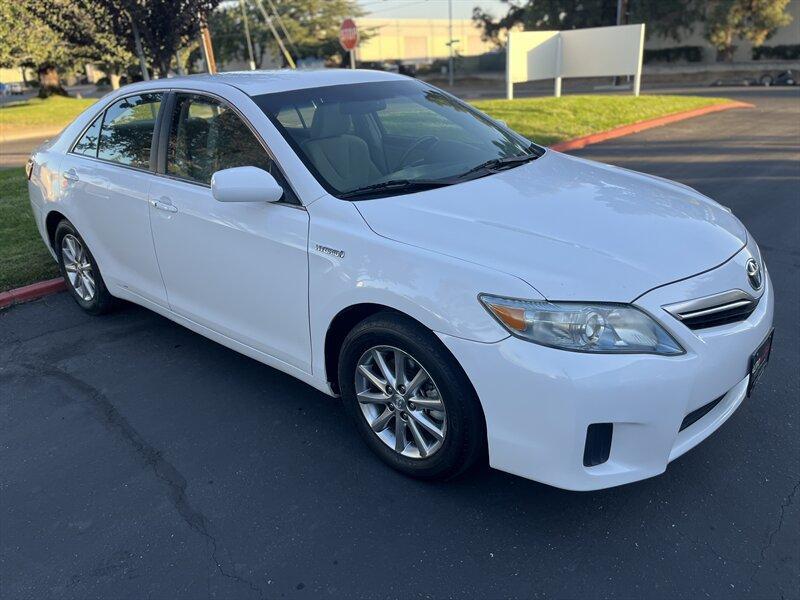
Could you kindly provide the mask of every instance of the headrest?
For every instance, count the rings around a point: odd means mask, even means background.
[[[342,135],[346,133],[350,130],[351,120],[351,116],[341,114],[339,108],[339,104],[321,104],[316,109],[314,114],[310,131],[310,135],[311,139],[317,139]]]

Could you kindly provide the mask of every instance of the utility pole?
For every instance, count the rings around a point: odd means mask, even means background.
[[[203,19],[200,32],[201,34],[201,47],[204,60],[206,64],[207,72],[210,74],[216,74],[217,70],[210,33],[207,26],[207,23]]]
[[[136,52],[138,56],[143,79],[145,81],[149,81],[150,78],[146,62],[141,43],[141,39],[138,28],[134,20],[131,17],[131,24],[134,37]]]
[[[627,0],[617,0],[617,8],[616,25],[623,25],[627,20],[626,16],[627,8]]]
[[[448,45],[449,49],[448,72],[448,81],[451,88],[454,84],[454,71],[453,48],[453,33],[452,0],[448,0]]]
[[[255,0],[257,6],[262,14],[263,17],[278,45],[284,57],[291,69],[296,69],[296,65],[291,55],[286,48],[274,26],[271,18],[266,11],[261,1],[262,0]]]
[[[254,51],[251,38],[249,26],[246,9],[245,0],[240,0],[240,4],[242,15],[245,35],[249,56],[250,70],[255,70],[256,66],[254,58]]]
[[[617,4],[616,25],[620,26],[626,23],[627,19],[627,0],[617,0]],[[617,86],[621,84],[621,76],[615,76],[613,81],[613,85]]]
[[[299,51],[285,26],[279,12],[278,12],[277,8],[272,0],[267,0],[270,7],[271,12],[277,20],[278,24],[295,56],[299,56]]]

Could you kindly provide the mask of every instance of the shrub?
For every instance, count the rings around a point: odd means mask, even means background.
[[[660,49],[645,49],[643,58],[644,63],[659,62],[675,62],[679,61],[694,62],[700,62],[702,59],[702,48],[699,46],[679,46]]]
[[[795,60],[800,59],[800,44],[794,44],[790,45],[762,46],[752,48],[752,56],[753,60]]]

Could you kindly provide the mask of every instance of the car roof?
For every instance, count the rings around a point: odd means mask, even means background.
[[[383,71],[343,69],[333,68],[309,70],[302,69],[294,70],[289,69],[227,72],[215,74],[203,74],[175,77],[168,80],[168,85],[195,87],[204,83],[215,84],[226,84],[237,88],[251,96],[302,89],[335,85],[408,79],[404,76]],[[132,91],[137,87],[151,87],[157,83],[164,85],[164,79],[125,86]]]

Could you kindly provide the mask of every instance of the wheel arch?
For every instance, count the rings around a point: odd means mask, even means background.
[[[339,358],[344,340],[348,333],[358,324],[371,316],[381,312],[392,313],[414,322],[432,333],[435,338],[436,334],[425,323],[403,311],[388,305],[372,302],[365,302],[348,306],[340,310],[331,320],[325,335],[324,348],[324,354],[325,376],[331,389],[335,394],[339,394],[338,369]],[[463,367],[445,344],[441,344],[441,346],[464,374],[466,380],[472,388],[482,408],[479,396],[468,374],[464,371]]]
[[[52,210],[45,216],[45,229],[50,247],[56,253],[55,242],[55,233],[59,223],[63,220],[68,220],[66,216],[57,210]]]
[[[326,332],[324,346],[324,359],[326,378],[333,392],[339,394],[338,369],[338,362],[343,341],[349,332],[359,323],[369,317],[380,312],[391,312],[419,322],[408,315],[392,307],[376,303],[366,302],[348,306],[340,310],[332,319]]]

